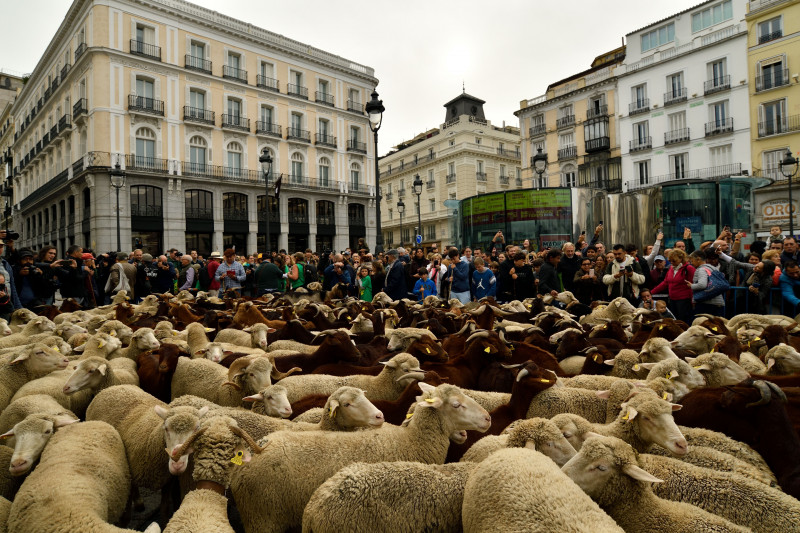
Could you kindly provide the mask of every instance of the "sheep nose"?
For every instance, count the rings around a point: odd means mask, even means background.
[[[687,442],[685,439],[679,439],[674,442],[674,446],[679,455],[684,455],[689,452],[688,451],[688,447]]]
[[[384,416],[382,412],[380,411],[378,411],[375,416],[376,419],[379,420],[384,420]]]
[[[14,469],[18,469],[23,466],[27,464],[28,462],[26,459],[22,458],[18,458],[10,463],[10,466]]]

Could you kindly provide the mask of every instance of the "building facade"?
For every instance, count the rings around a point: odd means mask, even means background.
[[[15,222],[23,234],[22,244],[35,247],[54,243],[61,254],[72,243],[102,251],[116,249],[117,208],[120,214],[123,251],[139,246],[155,254],[171,247],[205,253],[233,246],[240,252],[263,251],[266,228],[266,170],[258,162],[265,148],[273,158],[270,183],[282,175],[280,199],[271,198],[270,248],[340,250],[362,238],[375,245],[374,146],[368,140],[369,127],[363,106],[377,82],[373,69],[182,0],[76,0],[12,108],[15,131],[13,151]],[[108,171],[118,163],[126,175],[118,207]]]
[[[711,0],[628,34],[626,57],[619,71],[618,86],[619,108],[619,130],[622,152],[623,190],[631,190],[680,179],[711,179],[750,172],[750,159],[749,70],[747,66],[747,24],[745,20],[746,0]]]
[[[594,58],[590,69],[549,85],[545,94],[535,98],[521,101],[520,109],[514,113],[519,117],[523,160],[529,165],[524,170],[524,178],[530,178],[534,187],[590,187],[616,192],[621,191],[620,148],[617,132],[616,71],[625,56],[625,46]],[[532,160],[540,148],[547,157],[547,165],[540,178],[534,170]]]
[[[13,103],[24,84],[23,77],[0,71],[0,165],[0,201],[0,210],[2,210],[2,221],[0,221],[0,227],[14,229],[11,217],[11,208],[13,189],[13,183],[12,179],[13,167],[12,147],[14,140],[14,130],[13,115],[11,111]]]
[[[458,200],[486,193],[522,187],[518,128],[509,126],[495,127],[485,117],[483,108],[484,100],[463,93],[444,105],[446,112],[445,120],[441,126],[418,135],[413,139],[397,146],[394,151],[379,159],[382,195],[381,223],[386,247],[403,245],[408,246],[414,243],[414,229],[421,222],[422,246],[426,248],[435,243],[455,243],[459,224],[457,215]],[[424,184],[420,196],[414,194],[413,183],[418,175]],[[404,205],[404,214],[400,214],[398,206],[401,201]]]

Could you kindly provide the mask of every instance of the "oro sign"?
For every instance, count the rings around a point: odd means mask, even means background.
[[[762,213],[761,211],[763,225],[788,223],[789,219],[789,204],[788,199],[776,199],[762,204]],[[792,214],[796,216],[797,212],[797,208],[793,204],[792,209]]]

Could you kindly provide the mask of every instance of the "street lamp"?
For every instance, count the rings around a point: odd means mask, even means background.
[[[266,208],[265,227],[265,258],[271,258],[269,242],[270,234],[270,187],[269,178],[271,177],[273,160],[269,153],[269,149],[265,147],[262,152],[259,158],[264,174],[266,194],[265,199]]]
[[[419,233],[420,237],[422,233],[421,218],[421,208],[420,199],[423,187],[423,183],[419,175],[420,174],[416,174],[412,185],[413,187],[413,192],[417,197],[418,226]]]
[[[791,237],[794,237],[793,224],[794,215],[793,208],[792,181],[798,170],[798,160],[793,157],[791,151],[787,149],[786,156],[781,162],[781,172],[784,177],[788,179],[789,217],[789,232]]]
[[[403,229],[402,227],[403,221],[403,216],[405,209],[405,205],[403,201],[399,200],[397,203],[397,209],[400,216],[400,244],[402,247],[403,243],[403,237],[402,233]]]
[[[369,126],[374,135],[374,144],[375,174],[376,206],[376,241],[375,250],[376,254],[383,252],[383,236],[381,226],[381,201],[382,197],[379,182],[380,175],[378,157],[378,132],[382,123],[382,116],[385,109],[381,100],[378,99],[378,93],[374,90],[371,95],[371,100],[366,104],[365,109],[368,115],[369,122]]]
[[[125,172],[121,167],[119,160],[119,156],[118,154],[116,165],[109,170],[110,181],[116,192],[116,202],[117,208],[116,219],[117,251],[122,251],[121,245],[120,224],[120,189],[125,186]]]
[[[547,155],[542,153],[542,148],[537,148],[537,154],[531,158],[531,164],[534,170],[538,175],[538,181],[537,179],[536,189],[539,189],[540,184],[542,176],[545,170],[547,163]]]

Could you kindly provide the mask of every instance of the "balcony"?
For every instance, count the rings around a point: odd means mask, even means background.
[[[688,96],[687,88],[683,87],[678,89],[664,93],[664,106],[667,106],[687,101]]]
[[[62,66],[60,73],[61,80],[63,81],[66,75],[69,71],[71,67],[70,63],[66,63],[66,64]]]
[[[780,87],[787,86],[789,83],[789,69],[780,69],[778,70],[764,71],[764,74],[760,76],[756,76],[756,92],[761,92]]]
[[[256,135],[264,135],[278,137],[282,137],[282,130],[281,126],[275,123],[263,121],[256,121]]]
[[[499,147],[497,149],[497,154],[503,156],[514,158],[520,158],[521,156],[520,152],[518,147],[513,150],[505,148]]]
[[[456,183],[456,174],[447,174],[446,177],[446,184]]]
[[[390,201],[392,201],[394,196],[393,192],[389,191],[383,196],[385,200]]]
[[[573,159],[577,157],[577,146],[569,146],[564,148],[560,148],[557,153],[558,155],[558,159],[561,160],[569,159]]]
[[[269,90],[279,92],[279,80],[261,75],[257,75],[256,85],[260,88]]]
[[[156,99],[130,94],[128,100],[128,110],[134,112],[138,112],[155,115],[164,116],[164,102]]]
[[[250,170],[237,167],[227,167],[191,162],[182,162],[182,175],[187,176],[206,178],[210,178],[220,180],[255,184],[259,182],[263,183],[263,172],[259,170]]]
[[[79,98],[73,106],[73,118],[76,122],[80,116],[88,113],[88,103],[86,98]]]
[[[366,154],[367,152],[366,147],[366,143],[356,140],[352,139],[347,141],[347,151],[356,152]]]
[[[229,114],[223,114],[221,126],[224,128],[235,129],[249,132],[250,128],[250,119],[244,117],[244,116],[236,114],[235,115]]]
[[[369,188],[366,183],[353,182],[351,181],[348,185],[348,193],[369,194]]]
[[[365,217],[353,216],[349,216],[348,219],[348,224],[351,226],[364,226],[366,225],[366,221]]]
[[[161,48],[158,46],[134,39],[130,39],[130,53],[136,55],[159,61],[161,61]]]
[[[78,44],[75,51],[75,63],[77,63],[80,57],[84,54],[87,49],[87,46],[85,42],[83,42]]]
[[[476,180],[479,182],[487,182],[487,175],[485,172],[477,171],[476,174]]]
[[[607,103],[598,107],[592,107],[587,110],[587,120],[600,117],[604,117],[608,115],[608,108]]]
[[[203,72],[208,74],[212,74],[212,62],[201,57],[196,57],[186,53],[185,58],[185,69]]]
[[[610,150],[610,138],[606,136],[593,139],[589,139],[585,141],[585,151],[588,153]]]
[[[295,212],[288,212],[288,220],[290,224],[308,224],[309,220],[307,213]]]
[[[758,123],[758,135],[760,138],[792,132],[800,131],[800,115],[793,115],[788,117],[783,116],[776,120],[771,120],[763,121]]]
[[[426,181],[426,189],[430,190],[435,188],[435,179],[431,179]]]
[[[49,140],[52,141],[56,139],[58,135],[59,129],[57,122],[51,129],[49,135]]]
[[[733,131],[733,117],[713,121],[705,124],[705,136],[707,137],[721,134],[732,133]]]
[[[650,149],[652,148],[652,137],[648,136],[646,137],[641,137],[637,139],[631,140],[629,143],[629,152],[633,153],[634,152]]]
[[[347,100],[347,110],[353,112],[360,113],[358,114],[363,114],[364,110],[363,106],[360,102],[351,100]]]
[[[154,217],[158,218],[162,217],[163,211],[162,205],[149,205],[131,204],[131,217]]]
[[[289,127],[287,130],[287,140],[298,140],[310,143],[311,136],[310,135],[310,131],[294,127]]]
[[[330,135],[323,133],[316,133],[315,136],[315,145],[324,146],[335,148],[337,147],[337,140],[335,136]]]
[[[627,181],[627,191],[639,189],[672,181],[681,180],[709,180],[725,178],[742,174],[742,163],[735,163],[726,165],[691,170],[682,172],[650,177],[644,180],[636,179]]]
[[[238,167],[218,167],[222,169],[221,178],[225,181],[244,183],[253,183],[257,182],[260,175],[264,175],[260,171],[250,170]]]
[[[271,209],[269,218],[270,222],[279,223],[280,221],[280,213]],[[266,218],[266,213],[265,209],[263,209],[258,211],[258,222],[265,222]]]
[[[708,95],[731,89],[730,88],[730,75],[726,75],[724,76],[719,76],[705,82],[704,83],[704,95]]]
[[[515,183],[517,187],[522,187],[523,183],[523,181],[521,177],[517,177],[519,178],[516,178]]]
[[[406,195],[406,189],[397,189],[398,199],[404,199]]]
[[[308,100],[308,89],[303,86],[292,84],[287,84],[287,94],[293,96],[297,97]]]
[[[642,113],[649,112],[650,106],[649,98],[643,98],[630,103],[629,104],[629,115],[634,115]]]
[[[569,127],[575,124],[575,114],[571,114],[558,118],[556,122],[556,127],[560,129],[561,128]]]
[[[610,193],[618,193],[622,192],[622,180],[619,178],[609,179],[611,178],[594,178],[589,180],[581,180],[579,183],[579,187],[594,189],[604,190]]]
[[[666,145],[687,142],[690,140],[690,128],[683,128],[665,132],[664,144]]]
[[[510,176],[502,175],[499,177],[499,181],[501,185],[509,185],[510,178],[508,177]]]
[[[767,42],[781,38],[783,35],[782,30],[778,30],[773,32],[759,35],[758,40],[758,44],[762,44]]]
[[[529,128],[529,136],[532,137],[540,135],[544,135],[546,132],[546,124],[541,123],[543,124],[537,124]]]
[[[64,114],[59,120],[58,124],[59,134],[71,128],[72,124],[71,123],[71,114]]]
[[[183,111],[183,117],[184,121],[211,125],[215,125],[215,112],[210,110],[202,109],[189,106],[184,106]]]
[[[247,71],[239,68],[227,65],[223,65],[223,78],[232,80],[247,84]]]
[[[164,174],[169,174],[169,162],[165,159],[143,156],[139,156],[131,154],[125,154],[125,171],[137,171]]]
[[[248,209],[227,208],[223,208],[223,219],[231,221],[248,221]]]
[[[203,220],[204,221],[213,220],[213,212],[212,208],[185,207],[185,219]]]
[[[334,108],[334,99],[333,95],[325,92],[315,91],[315,101],[324,105],[327,105]]]

